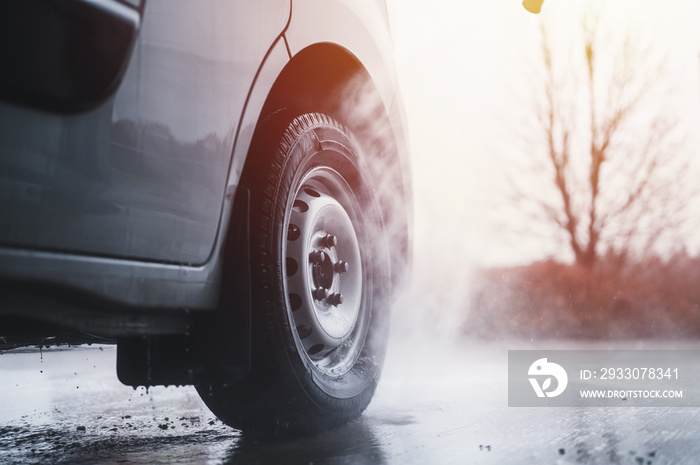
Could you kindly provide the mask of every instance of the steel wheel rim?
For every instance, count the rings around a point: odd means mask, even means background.
[[[295,344],[306,364],[326,375],[337,377],[350,370],[359,356],[368,330],[367,301],[371,284],[367,277],[369,267],[363,262],[362,245],[366,244],[365,231],[355,225],[362,225],[361,209],[351,187],[339,173],[329,168],[318,167],[312,170],[303,178],[293,196],[285,220],[283,239],[283,274],[288,313]]]

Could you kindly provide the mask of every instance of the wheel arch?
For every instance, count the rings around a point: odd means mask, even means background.
[[[395,270],[405,270],[411,258],[412,197],[408,151],[404,129],[405,125],[401,102],[394,88],[391,94],[382,92],[360,59],[343,46],[329,42],[320,42],[308,46],[296,53],[281,71],[270,90],[261,111],[253,138],[267,136],[259,134],[260,123],[265,119],[282,112],[288,112],[290,120],[300,114],[316,112],[328,114],[338,120],[354,134],[365,164],[368,168],[378,189],[380,206],[391,241],[392,281],[397,282],[402,276]],[[256,164],[255,158],[266,155],[255,153],[255,143],[252,143],[243,170],[243,177],[250,166]]]

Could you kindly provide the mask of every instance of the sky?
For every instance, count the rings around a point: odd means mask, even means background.
[[[395,58],[408,121],[414,174],[416,268],[418,273],[439,263],[457,275],[470,273],[474,267],[518,264],[550,257],[569,260],[564,244],[555,241],[536,225],[529,225],[530,234],[515,233],[526,219],[513,210],[503,195],[506,179],[503,175],[511,158],[523,155],[519,137],[531,116],[527,104],[532,87],[533,62],[538,56],[541,22],[546,22],[563,40],[578,24],[587,0],[545,0],[540,16],[527,13],[518,0],[477,1],[471,0],[389,0],[388,5],[395,50]],[[700,179],[700,3],[696,0],[606,0],[605,19],[615,27],[631,26],[641,38],[652,43],[652,53],[666,56],[673,97],[669,102],[681,128],[687,136],[683,148],[696,179]],[[700,251],[700,233],[691,227],[683,237],[691,251]],[[697,214],[700,220],[700,203],[695,202]]]

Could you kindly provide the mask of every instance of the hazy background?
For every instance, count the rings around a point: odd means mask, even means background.
[[[545,0],[540,16],[527,13],[518,0],[500,1],[447,0],[428,2],[421,0],[389,0],[389,8],[399,79],[405,101],[413,160],[415,204],[415,280],[409,298],[419,314],[412,316],[451,331],[464,325],[464,316],[472,310],[481,269],[525,265],[548,259],[571,264],[573,257],[565,242],[548,227],[529,223],[527,235],[520,232],[529,220],[504,195],[508,184],[503,169],[523,155],[522,133],[533,113],[528,105],[533,87],[533,69],[539,63],[542,23],[561,37],[579,32],[587,0]],[[651,53],[667,57],[664,84],[669,90],[664,103],[677,120],[676,129],[685,135],[680,149],[690,163],[691,176],[700,181],[700,3],[694,0],[611,0],[604,2],[605,22],[621,29],[630,27],[652,44]],[[700,251],[700,201],[688,198],[692,216],[667,249],[686,248],[693,257]],[[531,187],[535,191],[542,187],[534,180]]]

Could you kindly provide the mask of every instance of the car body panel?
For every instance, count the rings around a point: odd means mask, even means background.
[[[5,167],[3,185],[14,184],[13,195],[2,195],[2,210],[11,213],[0,221],[0,243],[20,247],[185,264],[204,264],[211,253],[220,221],[221,207],[237,121],[261,61],[288,21],[288,0],[270,0],[264,5],[254,1],[223,2],[219,0],[148,0],[142,19],[142,28],[125,75],[115,97],[93,111],[77,115],[52,114],[3,106],[1,119],[6,122],[2,143]]]
[[[400,145],[405,144],[400,103],[397,99],[388,28],[381,1],[359,2],[294,0],[292,17],[288,0],[264,2],[209,0],[146,0],[141,31],[121,86],[115,95],[98,108],[82,114],[49,113],[0,101],[0,209],[7,213],[0,220],[0,286],[17,282],[34,284],[39,292],[44,285],[73,289],[114,303],[144,310],[215,309],[218,303],[225,244],[235,195],[258,120],[269,93],[296,53],[318,42],[331,42],[349,51],[376,82]],[[335,18],[327,24],[319,23],[318,11]],[[398,169],[407,171],[406,156]],[[0,314],[11,314],[13,309],[3,308]],[[249,55],[241,56],[241,46]]]
[[[360,61],[369,74],[388,110],[396,92],[396,77],[393,65],[391,38],[387,24],[386,11],[383,2],[372,0],[362,2],[359,8],[357,2],[342,0],[294,0],[291,24],[285,34],[293,56],[311,44],[326,43],[336,44],[346,49]],[[311,23],[315,27],[306,27]]]

